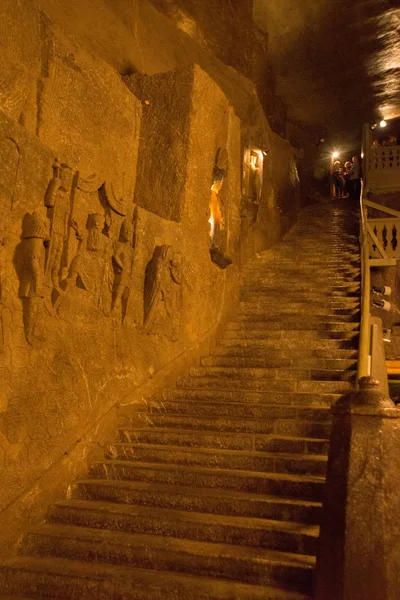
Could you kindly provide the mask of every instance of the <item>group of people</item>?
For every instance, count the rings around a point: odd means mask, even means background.
[[[375,139],[372,142],[372,147],[378,148],[381,147],[395,146],[398,145],[398,141],[396,137],[393,135],[391,135],[381,140]]]
[[[336,198],[349,198],[357,200],[359,198],[361,189],[361,166],[357,156],[353,156],[351,160],[346,161],[342,167],[340,161],[336,160],[333,164],[332,176],[333,190],[333,196]]]

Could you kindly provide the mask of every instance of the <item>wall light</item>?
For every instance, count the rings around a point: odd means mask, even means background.
[[[379,124],[381,128],[387,127],[386,126],[387,124],[385,120],[383,118],[380,122],[380,124]]]
[[[334,151],[332,154],[332,158],[335,159],[337,159],[339,157],[339,153],[338,151]]]
[[[385,329],[387,330],[383,330],[383,341],[389,343],[391,343],[391,336],[392,330],[390,329]]]

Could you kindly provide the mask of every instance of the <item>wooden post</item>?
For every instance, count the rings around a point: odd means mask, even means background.
[[[333,424],[324,497],[320,541],[317,562],[315,600],[398,600],[400,591],[400,410],[395,407],[392,401],[379,391],[379,383],[370,377],[365,377],[360,383],[360,390],[346,396],[333,407]]]

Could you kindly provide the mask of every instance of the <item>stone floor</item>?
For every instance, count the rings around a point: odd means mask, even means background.
[[[119,429],[103,460],[91,465],[86,479],[75,483],[72,498],[54,504],[45,523],[25,535],[15,556],[0,568],[1,598],[54,598],[96,600],[170,599],[307,600],[311,598],[330,425],[330,405],[353,386],[356,367],[360,301],[360,275],[356,220],[346,200],[310,206],[304,209],[297,224],[279,245],[251,260],[243,274],[240,307],[213,351],[160,397],[149,399],[146,412],[136,412],[127,407],[120,410]]]

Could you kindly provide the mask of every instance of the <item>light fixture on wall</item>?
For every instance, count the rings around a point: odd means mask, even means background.
[[[374,307],[385,311],[388,312],[390,311],[392,307],[391,303],[387,301],[380,298],[373,298],[372,303]]]
[[[379,124],[380,127],[382,128],[386,127],[387,123],[384,119],[382,119]]]
[[[392,291],[391,287],[389,286],[382,285],[380,286],[372,286],[372,290],[371,290],[373,293],[385,296],[387,296],[391,295]]]
[[[390,329],[387,329],[383,330],[383,341],[387,343],[391,343],[391,336],[392,330]]]

